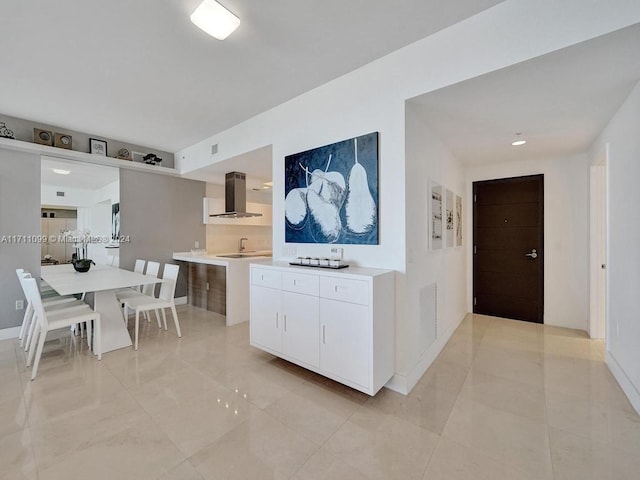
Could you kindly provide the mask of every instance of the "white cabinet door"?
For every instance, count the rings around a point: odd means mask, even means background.
[[[320,303],[320,368],[330,373],[368,388],[370,376],[371,341],[370,326],[368,307],[356,304],[321,298]]]
[[[252,285],[251,292],[250,334],[251,344],[256,344],[278,352],[282,352],[282,340],[281,335],[282,321],[280,312],[281,308],[281,292],[278,290]]]
[[[289,292],[282,292],[283,321],[282,348],[283,353],[314,367],[319,367],[319,297]]]

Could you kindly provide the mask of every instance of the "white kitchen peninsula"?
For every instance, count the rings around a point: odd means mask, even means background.
[[[249,265],[253,262],[260,262],[261,260],[270,261],[271,251],[257,252],[251,252],[250,256],[239,258],[226,258],[219,256],[225,254],[210,254],[198,255],[187,252],[177,252],[173,254],[173,259],[179,261],[195,263],[225,267],[226,273],[226,325],[229,326],[248,321],[249,319]],[[259,256],[262,254],[266,256]]]
[[[285,262],[266,261],[251,264],[251,300],[250,343],[254,346],[373,396],[395,373],[395,271],[355,267],[338,270],[289,265]]]

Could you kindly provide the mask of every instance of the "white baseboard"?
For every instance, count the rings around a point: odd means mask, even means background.
[[[13,327],[4,329],[0,329],[0,340],[4,340],[9,339],[18,338],[21,328],[21,327],[17,326],[19,327]]]
[[[435,360],[460,324],[466,317],[466,313],[461,319],[445,331],[437,340],[434,344],[424,352],[420,359],[408,375],[403,375],[396,373],[385,385],[386,388],[397,392],[406,395],[413,389],[420,379]]]
[[[610,351],[607,351],[605,357],[606,363],[615,378],[637,413],[640,414],[640,393],[634,385],[618,362]]]
[[[186,296],[182,296],[184,297],[178,297],[174,298],[174,302],[176,306],[179,305],[184,305],[188,304],[188,297]]]

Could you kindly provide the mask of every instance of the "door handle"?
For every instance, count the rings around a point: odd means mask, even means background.
[[[532,249],[531,253],[527,253],[524,255],[532,258],[535,259],[538,257],[537,251],[536,249]]]

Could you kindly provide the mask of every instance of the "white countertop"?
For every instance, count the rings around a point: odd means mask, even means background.
[[[232,255],[237,254],[240,252],[222,253],[213,254],[209,253],[198,255],[193,254],[190,252],[177,252],[173,253],[173,258],[174,260],[222,266],[226,266],[238,264],[248,264],[252,262],[258,262],[263,260],[267,261],[271,259],[271,251],[258,251],[254,252],[248,252],[251,256],[240,258],[231,258],[221,257],[221,255]]]
[[[302,271],[306,273],[311,273],[334,276],[349,275],[368,277],[372,277],[380,275],[384,275],[395,271],[393,270],[372,268],[355,266],[351,266],[347,268],[339,269],[325,268],[294,265],[290,265],[288,261],[267,259],[260,262],[255,262],[257,267],[271,267],[281,269],[283,268],[292,269],[292,271]]]

